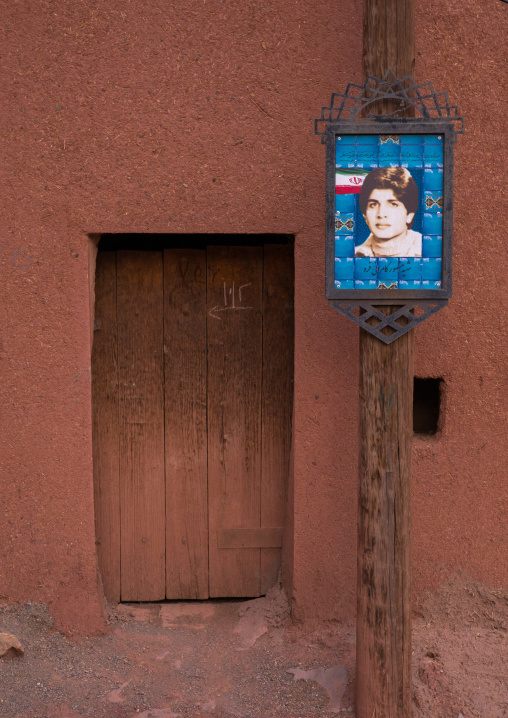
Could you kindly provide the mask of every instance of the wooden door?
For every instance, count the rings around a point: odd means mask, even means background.
[[[208,528],[206,394],[207,373],[206,342],[206,252],[202,250],[165,250],[164,255],[164,335],[166,423],[165,428],[166,503],[166,554],[167,558],[166,585],[168,599],[208,599]]]
[[[216,247],[208,251],[208,422],[209,490],[209,580],[211,596],[260,596],[260,542],[239,547],[231,530],[250,531],[261,528],[261,408],[262,372],[262,247]]]
[[[290,247],[267,245],[256,247],[209,247],[201,249],[168,249],[163,252],[99,252],[97,265],[94,343],[92,361],[93,397],[94,483],[98,556],[105,593],[112,600],[203,599],[209,597],[250,597],[264,594],[276,579],[280,561],[291,434],[293,344],[293,277]]]

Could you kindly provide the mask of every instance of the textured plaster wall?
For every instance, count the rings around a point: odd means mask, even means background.
[[[413,590],[415,601],[458,569],[496,586],[508,584],[508,452],[506,438],[508,391],[506,299],[507,241],[506,166],[506,102],[501,79],[506,72],[505,40],[507,29],[508,5],[477,0],[416,0],[416,81],[432,81],[436,90],[447,90],[465,119],[466,133],[456,143],[454,211],[454,296],[448,307],[416,329],[415,368],[416,376],[445,378],[441,429],[435,437],[415,437],[413,448]],[[297,392],[295,482],[297,498],[295,502],[295,615],[309,620],[348,617],[355,613],[356,503],[356,363],[357,336],[342,317],[328,318],[326,324],[312,324],[318,315],[314,284],[303,287],[299,282],[300,300],[305,306],[296,328],[308,323],[305,337],[297,347],[297,369],[308,378],[306,392],[301,383]],[[311,326],[329,333],[327,345],[316,350]],[[340,78],[333,87],[343,92]]]
[[[296,419],[299,441],[295,504],[296,526],[305,525],[305,536],[296,543],[295,579],[308,582],[308,552],[320,539],[302,510],[308,485],[314,485],[313,509],[325,506],[333,536],[340,532],[341,519],[327,504],[337,477],[324,475],[325,463],[307,472],[315,453],[308,448],[317,427],[314,395],[336,384],[336,361],[326,360],[334,376],[330,382],[321,355],[326,355],[337,320],[323,302],[323,148],[313,134],[313,120],[334,87],[361,75],[361,10],[358,2],[225,3],[218,0],[193,2],[69,2],[3,2],[3,55],[5,102],[2,117],[6,174],[2,200],[2,284],[5,313],[2,332],[3,456],[2,494],[7,518],[1,525],[1,595],[7,599],[47,601],[61,628],[77,631],[101,629],[100,593],[96,587],[91,460],[88,235],[107,232],[288,232],[296,235],[298,347],[296,414],[309,411],[309,420]],[[347,354],[354,353],[355,329],[346,326]],[[319,400],[332,411],[341,393],[338,385],[333,396]],[[339,447],[326,446],[329,454],[348,448],[345,435]],[[332,353],[345,355],[337,334]]]
[[[466,133],[456,143],[454,213],[454,297],[447,308],[419,328],[415,348],[415,372],[421,376],[442,376],[446,382],[444,419],[441,433],[434,438],[414,441],[414,582],[417,593],[434,587],[453,570],[462,569],[494,585],[508,585],[508,454],[506,438],[508,396],[507,391],[507,325],[506,321],[507,221],[506,113],[508,109],[502,77],[506,75],[505,37],[507,32],[508,6],[502,2],[442,0],[425,3],[417,0],[417,78],[434,80],[436,89],[448,89],[466,122]]]
[[[213,0],[182,2],[36,2],[4,0],[2,36],[4,105],[1,118],[4,184],[1,195],[0,237],[2,328],[0,349],[2,494],[5,517],[0,524],[0,600],[48,602],[59,627],[69,632],[90,632],[104,629],[94,546],[90,412],[89,235],[107,232],[294,233],[296,279],[294,469],[285,574],[297,620],[347,618],[354,614],[356,539],[357,393],[357,328],[327,306],[323,297],[324,148],[313,134],[313,121],[334,90],[343,91],[348,80],[361,82],[361,1],[232,3]],[[502,335],[498,327],[491,331],[497,292],[503,292],[501,194],[491,188],[505,170],[498,159],[503,112],[498,79],[503,57],[501,28],[507,5],[469,0],[425,3],[417,1],[417,79],[432,79],[437,89],[448,89],[467,119],[467,134],[457,145],[455,298],[448,308],[417,329],[416,364],[420,376],[444,376],[447,406],[441,435],[414,443],[414,515],[415,595],[431,587],[459,566],[492,583],[507,583],[507,492],[499,431],[507,400],[502,398]],[[487,109],[477,86],[490,96]]]

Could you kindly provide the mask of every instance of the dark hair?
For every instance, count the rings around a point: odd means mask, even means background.
[[[407,169],[402,167],[383,167],[372,171],[365,177],[359,197],[359,205],[361,212],[365,215],[369,198],[373,190],[378,189],[391,189],[396,199],[403,203],[408,213],[416,213],[419,205],[419,193],[418,188],[413,178]],[[414,218],[409,224],[409,228],[413,227]]]

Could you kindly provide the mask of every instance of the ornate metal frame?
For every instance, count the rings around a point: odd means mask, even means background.
[[[429,122],[413,122],[408,126],[401,120],[384,123],[381,129],[379,122],[366,121],[353,123],[335,122],[328,124],[326,131],[326,171],[327,175],[326,194],[326,299],[369,299],[373,301],[380,299],[446,299],[451,297],[452,289],[452,219],[453,205],[452,201],[453,185],[453,129],[451,125],[437,121]],[[335,137],[350,134],[382,134],[389,135],[418,134],[441,134],[444,138],[443,251],[442,289],[419,289],[413,290],[391,289],[335,289],[334,278],[335,206]]]
[[[443,300],[420,300],[401,302],[394,300],[380,300],[372,303],[361,300],[332,300],[328,302],[331,306],[386,344],[389,344],[447,305],[448,299]],[[383,309],[390,312],[388,315]]]
[[[382,79],[370,75],[363,86],[352,83],[347,84],[346,93],[332,93],[330,106],[322,108],[321,117],[315,120],[315,134],[321,137],[322,145],[326,140],[326,128],[329,123],[339,121],[354,123],[361,118],[382,122],[397,120],[407,123],[417,122],[423,120],[452,122],[454,129],[455,142],[459,134],[464,134],[464,119],[458,115],[458,106],[450,105],[447,92],[436,93],[431,82],[427,82],[417,85],[411,75],[398,79],[390,68]],[[389,100],[393,103],[398,102],[399,108],[388,114],[377,115],[368,108],[381,100]],[[415,118],[397,117],[402,113],[406,113],[409,106],[414,108]]]
[[[445,306],[451,296],[452,284],[452,237],[453,147],[458,135],[464,133],[464,124],[456,106],[449,104],[447,92],[435,93],[431,83],[416,85],[411,75],[398,80],[390,69],[382,79],[370,76],[362,87],[349,82],[345,93],[333,93],[329,107],[322,108],[321,118],[315,120],[315,132],[326,145],[326,168],[327,174],[326,197],[326,294],[329,304],[387,345]],[[335,289],[334,275],[335,205],[335,139],[337,135],[355,134],[443,134],[444,142],[443,268],[441,289]],[[373,103],[388,99],[400,108],[387,115],[376,115],[371,111]],[[409,106],[414,108],[415,117],[397,117],[402,111],[406,112]]]

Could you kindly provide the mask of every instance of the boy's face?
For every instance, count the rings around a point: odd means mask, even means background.
[[[366,210],[364,217],[369,228],[372,233],[377,239],[385,241],[403,237],[407,233],[408,225],[414,217],[414,213],[408,213],[404,204],[394,196],[393,190],[389,189],[374,189],[371,193],[367,203]]]

